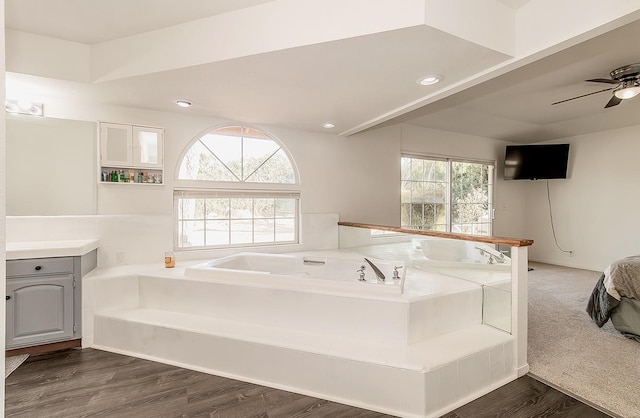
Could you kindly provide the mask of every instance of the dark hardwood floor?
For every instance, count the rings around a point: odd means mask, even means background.
[[[492,392],[445,415],[441,418],[510,417],[548,417],[597,418],[610,416],[595,409],[553,388],[526,375]]]
[[[32,356],[6,379],[5,416],[34,418],[115,417],[157,418],[171,417],[249,418],[256,417],[390,417],[383,414],[297,394],[135,358],[92,349],[72,349],[46,354]],[[511,417],[604,417],[608,416],[528,376],[525,376],[444,416],[448,418]]]

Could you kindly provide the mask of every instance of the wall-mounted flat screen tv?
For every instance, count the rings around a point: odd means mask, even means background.
[[[507,145],[505,154],[504,169],[504,179],[509,180],[530,179],[528,180],[543,179],[563,179],[567,178],[567,173],[569,149],[569,144],[545,144],[541,145]]]

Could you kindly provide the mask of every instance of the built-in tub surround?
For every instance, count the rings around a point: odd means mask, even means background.
[[[484,300],[483,307],[483,322],[511,333],[516,341],[515,362],[519,377],[528,371],[527,354],[527,262],[528,247],[533,244],[533,240],[502,237],[469,235],[434,231],[414,230],[388,226],[345,222],[339,222],[340,248],[381,259],[402,259],[410,266],[478,283],[483,287]],[[508,256],[502,254],[498,249],[508,248]]]
[[[516,378],[514,336],[482,323],[482,286],[442,274],[405,266],[402,292],[374,293],[357,290],[368,288],[393,289],[393,285],[360,282],[351,266],[361,267],[363,255],[347,250],[332,250],[279,255],[247,254],[221,259],[216,268],[212,262],[181,263],[174,269],[165,269],[160,262],[154,266],[97,269],[85,279],[85,322],[93,324],[82,339],[88,346],[160,361],[206,372],[280,388],[400,416],[413,417],[439,416]],[[317,262],[307,269],[328,266],[328,274],[284,274],[299,261]],[[340,282],[323,286],[316,282],[333,282],[332,277],[341,271],[350,276],[343,287]],[[385,272],[394,267],[393,263],[372,259]]]
[[[298,285],[310,291],[338,292],[347,291],[361,296],[368,295],[398,295],[402,293],[406,269],[403,261],[390,262],[362,257],[358,258],[337,258],[319,257],[285,254],[269,254],[248,252],[225,257],[186,268],[185,275],[191,277],[214,278],[218,277],[257,284],[278,285],[285,286]],[[375,273],[374,266],[382,273],[382,279]]]

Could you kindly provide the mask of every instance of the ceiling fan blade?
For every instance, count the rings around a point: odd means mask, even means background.
[[[609,88],[593,92],[567,99],[553,103],[551,104],[554,105],[562,103],[581,98],[599,93],[606,91],[612,90],[614,88],[612,87],[610,88]]]
[[[615,80],[610,79],[598,78],[596,79],[592,79],[586,80],[584,81],[591,82],[595,82],[613,84],[620,84],[620,82]]]
[[[612,97],[609,102],[605,105],[605,108],[607,108],[615,106],[621,103],[622,101],[623,100],[615,96],[612,96]]]

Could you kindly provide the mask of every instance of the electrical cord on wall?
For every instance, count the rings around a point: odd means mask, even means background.
[[[551,201],[550,195],[549,180],[547,179],[546,181],[547,193],[549,208],[549,212],[551,223],[551,227],[556,247],[562,252],[571,254],[574,252],[571,250],[565,250],[560,247],[558,243],[554,226]]]

